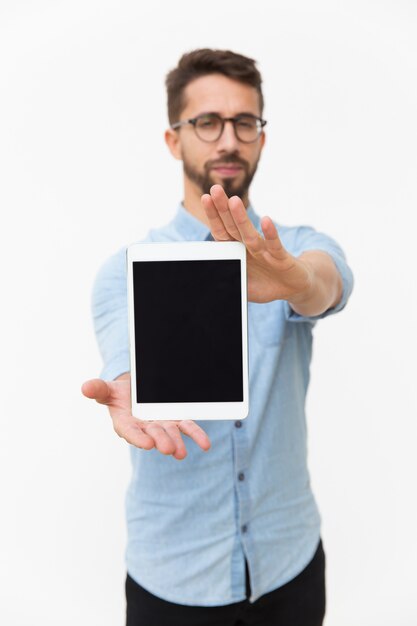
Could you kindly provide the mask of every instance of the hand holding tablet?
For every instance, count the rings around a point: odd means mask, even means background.
[[[178,460],[184,459],[188,453],[181,435],[187,435],[204,451],[209,450],[211,444],[207,435],[201,427],[190,420],[184,421],[163,421],[153,422],[140,420],[133,416],[131,410],[130,387],[130,374],[125,374],[115,381],[109,382],[98,379],[89,380],[83,384],[82,391],[85,396],[107,406],[111,415],[115,431],[121,437],[134,446],[148,450],[155,448],[160,452],[166,455],[171,455]]]
[[[84,395],[108,407],[116,433],[134,446],[147,450],[154,448],[181,461],[187,454],[182,435],[187,435],[203,450],[208,451],[211,444],[206,432],[192,420],[205,419],[245,419],[248,411],[246,250],[241,243],[182,242],[177,244],[137,244],[128,250],[128,274],[132,387],[131,374],[126,373],[113,382],[95,379],[85,382],[81,389]],[[152,379],[159,372],[165,385],[160,385],[161,378]],[[135,273],[133,263],[143,263]],[[140,386],[142,372],[146,386]],[[139,300],[135,302],[135,286]],[[143,338],[141,343],[136,340],[136,336]]]

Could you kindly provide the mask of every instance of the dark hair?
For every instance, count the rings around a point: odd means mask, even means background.
[[[167,74],[165,83],[167,91],[168,116],[170,124],[178,122],[181,111],[186,107],[184,92],[187,85],[195,79],[208,74],[219,73],[230,78],[251,86],[255,88],[259,94],[260,110],[262,114],[264,104],[261,86],[262,79],[254,60],[237,53],[227,50],[215,50],[206,48],[194,50],[183,55],[180,59],[177,66]]]

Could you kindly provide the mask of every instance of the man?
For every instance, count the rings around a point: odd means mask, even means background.
[[[108,406],[116,432],[130,443],[133,468],[132,480],[127,495],[128,540],[126,593],[128,626],[239,625],[319,626],[323,621],[325,609],[325,558],[320,536],[320,518],[310,486],[306,455],[305,397],[309,379],[313,327],[317,320],[344,308],[354,282],[342,251],[333,240],[309,227],[278,227],[268,216],[260,219],[249,202],[249,188],[265,142],[261,78],[253,60],[232,52],[203,49],[185,54],[167,77],[169,127],[164,136],[172,155],[183,162],[184,198],[170,224],[149,233],[146,241],[176,241],[189,240],[242,241],[247,248],[250,411],[246,421],[185,421],[143,422],[131,416],[125,254],[124,249],[109,259],[99,274],[94,288],[94,314],[97,336],[104,360],[103,379],[85,382],[82,393]],[[186,449],[182,434],[196,442]]]

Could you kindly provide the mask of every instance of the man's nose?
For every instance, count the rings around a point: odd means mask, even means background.
[[[224,151],[228,152],[232,152],[238,149],[240,143],[235,134],[233,123],[230,121],[225,121],[224,126],[223,132],[221,136],[218,141],[218,150],[222,152]]]

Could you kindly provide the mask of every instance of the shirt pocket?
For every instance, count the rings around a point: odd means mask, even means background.
[[[284,308],[284,301],[280,300],[276,300],[268,303],[258,303],[248,302],[248,325],[250,335],[261,345],[265,347],[272,346],[276,347],[283,343],[285,338],[287,325]]]

